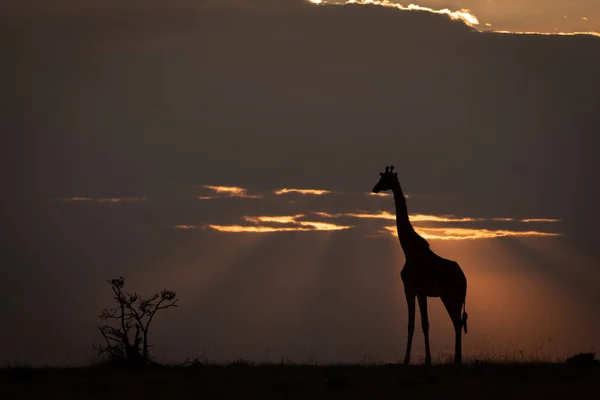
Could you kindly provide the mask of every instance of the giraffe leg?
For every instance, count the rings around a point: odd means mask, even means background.
[[[404,360],[404,364],[410,364],[412,341],[414,332],[415,322],[415,294],[406,292],[406,297],[408,308],[408,334],[406,351]]]
[[[424,336],[425,343],[426,357],[425,364],[431,364],[431,359],[429,339],[429,327],[427,307],[427,297],[424,295],[418,295],[417,297],[421,316],[422,328]]]
[[[455,347],[454,364],[461,364],[462,360],[462,316],[461,318],[462,301],[457,297],[449,297],[442,297],[442,301],[444,305],[448,312],[453,324],[455,332]]]
[[[454,363],[457,364],[461,364],[462,362],[462,324],[459,320],[455,325],[455,354]]]

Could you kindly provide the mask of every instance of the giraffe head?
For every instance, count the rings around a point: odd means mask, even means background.
[[[379,193],[380,191],[384,191],[391,190],[399,184],[398,179],[397,173],[393,172],[394,166],[386,166],[385,172],[380,173],[380,179],[377,183],[373,188],[372,193]]]

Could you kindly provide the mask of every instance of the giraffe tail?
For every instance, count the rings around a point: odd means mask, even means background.
[[[461,321],[464,332],[466,335],[468,332],[467,325],[467,321],[468,315],[466,311],[466,295],[463,304],[463,311]]]

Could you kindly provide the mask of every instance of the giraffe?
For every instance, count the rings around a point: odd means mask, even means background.
[[[393,194],[396,211],[396,220],[398,236],[406,261],[401,273],[408,309],[408,336],[404,364],[410,364],[411,350],[415,321],[415,298],[418,300],[425,343],[426,357],[426,364],[431,364],[431,358],[429,340],[429,325],[427,311],[427,297],[440,297],[452,321],[455,332],[455,348],[454,363],[459,365],[462,361],[462,354],[461,341],[462,327],[467,334],[466,292],[467,284],[466,278],[458,263],[443,258],[434,253],[429,247],[429,243],[414,230],[409,219],[405,197],[398,179],[397,173],[393,172],[394,166],[386,166],[385,172],[380,174],[380,179],[373,188],[372,193],[391,190]]]

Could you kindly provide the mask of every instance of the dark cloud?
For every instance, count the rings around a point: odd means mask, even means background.
[[[436,243],[432,247],[442,255],[459,260],[471,278],[469,300],[476,331],[489,333],[499,340],[550,333],[568,351],[597,339],[598,328],[570,311],[586,310],[599,300],[587,283],[597,276],[596,215],[597,147],[600,40],[590,37],[547,37],[482,34],[444,16],[361,6],[317,7],[296,2],[253,8],[165,6],[125,7],[88,2],[89,7],[71,12],[40,12],[22,7],[1,15],[0,45],[8,61],[1,66],[4,141],[3,152],[2,263],[5,273],[1,293],[15,305],[3,310],[0,319],[16,329],[2,331],[0,343],[11,343],[2,360],[59,360],[71,351],[72,360],[83,361],[93,339],[96,314],[111,301],[104,279],[123,274],[132,290],[160,290],[165,285],[179,292],[183,305],[157,326],[157,344],[173,358],[197,355],[208,347],[219,358],[264,355],[265,349],[301,357],[352,359],[368,351],[386,357],[403,347],[405,309],[398,275],[403,259],[396,239],[365,238],[366,230],[354,229],[334,233],[296,232],[260,236],[165,228],[177,225],[240,224],[243,216],[288,215],[314,210],[333,214],[361,210],[394,210],[391,197],[366,196],[386,164],[394,163],[407,193],[410,213],[485,218],[560,218],[560,238],[506,238],[475,243]],[[244,187],[251,194],[271,194],[261,200],[236,197],[198,200],[216,193],[199,189],[202,185]],[[273,195],[279,188],[320,188],[359,195]],[[442,311],[431,308],[440,348],[452,331]],[[74,197],[97,199],[148,197],[144,202],[54,202],[50,199]],[[545,301],[557,310],[552,319],[540,310]],[[572,264],[577,264],[577,277],[563,284]],[[532,222],[529,230],[549,230],[548,223]],[[567,321],[585,329],[570,337]],[[561,245],[560,264],[547,258]],[[533,318],[541,324],[541,331],[522,323]],[[486,343],[470,336],[470,349]]]

